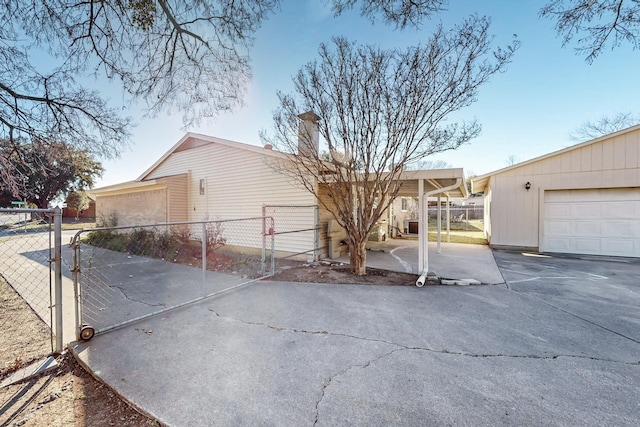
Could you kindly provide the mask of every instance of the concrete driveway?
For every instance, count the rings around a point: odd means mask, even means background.
[[[74,347],[81,360],[123,396],[163,422],[176,426],[219,425],[547,425],[634,426],[640,424],[640,287],[638,262],[526,257],[518,253],[497,252],[496,257],[508,284],[459,287],[400,287],[259,282],[224,295],[116,330]]]
[[[429,242],[429,271],[443,279],[472,279],[485,284],[496,284],[505,283],[502,275],[495,262],[491,249],[486,245],[451,243],[442,242],[439,254],[436,242]],[[389,239],[382,242],[367,242],[367,267],[379,268],[394,271],[413,273],[418,276],[422,273],[418,267],[418,241],[411,239]],[[349,256],[345,255],[335,260],[349,263]]]

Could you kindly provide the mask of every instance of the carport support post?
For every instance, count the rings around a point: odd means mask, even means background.
[[[62,352],[63,348],[63,321],[62,298],[62,266],[61,243],[61,234],[62,230],[61,226],[62,220],[62,211],[58,206],[54,210],[54,272],[55,316],[55,337],[56,335],[55,348],[55,352]]]
[[[442,218],[441,203],[441,193],[438,193],[437,200],[437,206],[438,204],[437,213],[437,253],[440,254],[441,252],[441,224]]]
[[[426,213],[424,186],[424,179],[418,179],[418,200],[419,198],[418,214],[419,226],[418,269],[421,274],[428,269],[428,219]]]
[[[450,197],[448,193],[446,195],[446,215],[447,235],[447,242],[450,243]]]

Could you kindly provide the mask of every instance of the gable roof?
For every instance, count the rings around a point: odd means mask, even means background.
[[[515,169],[543,160],[597,143],[615,137],[640,130],[640,124],[615,132],[590,140],[567,147],[523,162],[518,163],[489,173],[475,177],[471,179],[472,189],[473,194],[485,191],[487,185],[490,177]]]
[[[270,156],[280,157],[287,154],[257,146],[202,134],[188,132],[170,149],[164,154],[150,167],[141,174],[135,181],[142,181],[148,176],[169,157],[174,153],[191,149],[211,144],[218,144]]]

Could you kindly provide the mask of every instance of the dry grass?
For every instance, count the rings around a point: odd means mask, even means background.
[[[451,231],[450,236],[449,242],[453,243],[474,244],[487,245],[488,243],[482,232],[473,232],[455,231]],[[437,232],[429,232],[429,241],[433,242],[437,241]],[[441,233],[441,242],[447,242],[447,238],[446,233]]]
[[[36,315],[31,308],[13,289],[0,274],[0,328],[1,332],[0,337],[0,379],[20,367],[46,355],[51,352],[51,338],[48,326]]]
[[[17,426],[32,427],[49,425],[54,426],[125,426],[136,427],[161,425],[158,422],[143,415],[132,408],[107,386],[96,380],[78,364],[71,354],[67,352],[57,358],[58,366],[35,376],[0,389],[0,426]],[[33,361],[41,359],[51,352],[49,329],[4,279],[0,275],[0,380]]]

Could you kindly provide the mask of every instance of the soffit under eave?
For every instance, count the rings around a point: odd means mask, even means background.
[[[116,195],[140,192],[162,189],[166,188],[166,185],[159,183],[155,180],[141,182],[131,181],[126,183],[90,190],[87,192],[96,197],[111,196]]]

